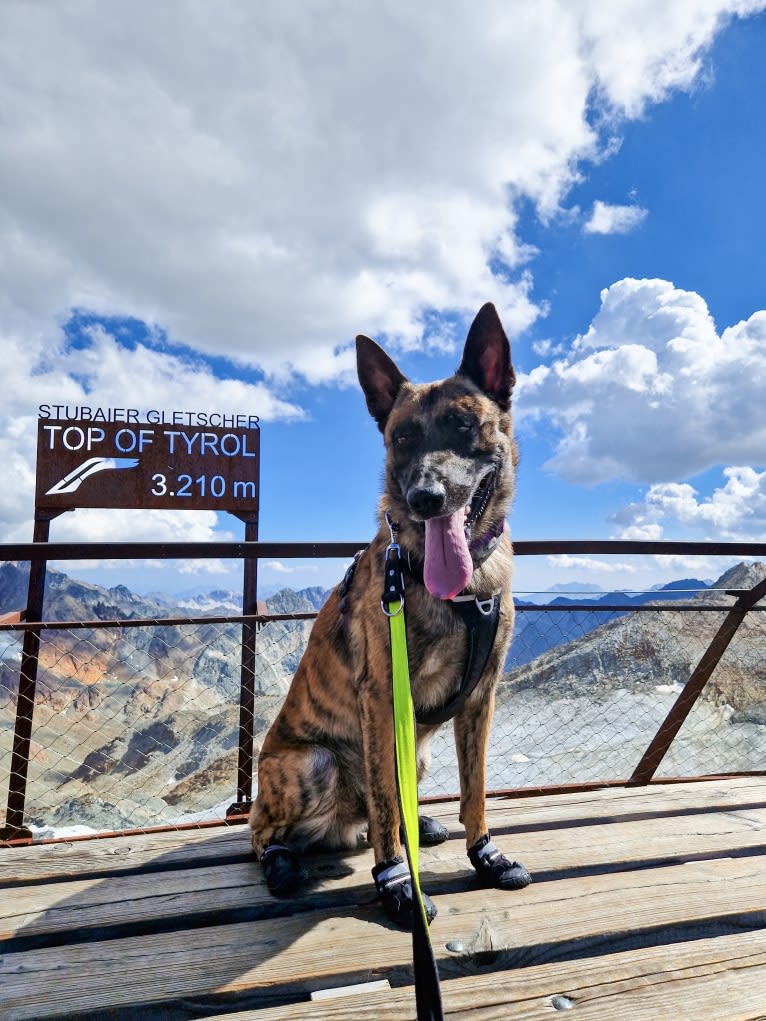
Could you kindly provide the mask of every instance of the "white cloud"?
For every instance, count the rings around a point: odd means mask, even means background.
[[[639,206],[633,205],[612,205],[596,200],[590,217],[583,226],[584,233],[601,234],[623,234],[628,233],[641,223],[647,215],[647,210]]]
[[[520,378],[518,406],[522,415],[548,418],[560,431],[556,452],[546,466],[568,481],[593,484],[616,478],[655,484],[687,479],[713,466],[740,463],[762,464],[766,447],[766,421],[763,416],[763,373],[766,362],[766,311],[719,333],[701,296],[675,288],[669,281],[623,279],[602,292],[602,305],[587,332],[576,339],[567,355]]]
[[[123,0],[100,6],[77,0],[65,5],[5,4],[0,52],[0,306],[7,329],[43,334],[73,307],[132,316],[163,326],[174,340],[263,367],[282,377],[296,368],[312,381],[333,377],[350,366],[342,347],[359,330],[417,345],[427,309],[471,313],[486,299],[496,300],[510,329],[521,329],[538,314],[521,269],[530,252],[517,233],[515,200],[526,196],[549,216],[578,176],[580,160],[597,157],[611,146],[615,116],[635,116],[674,89],[692,86],[704,53],[726,16],[761,9],[757,0],[628,0],[607,4],[599,0],[420,5],[390,0],[371,5],[317,3],[300,7],[276,2],[196,4],[167,0],[149,15]],[[490,266],[498,255],[516,276],[496,276]],[[591,124],[611,119],[608,138],[600,139]]]
[[[50,540],[58,542],[176,542],[235,541],[241,537],[220,526],[221,521],[213,511],[203,511],[121,510],[92,509],[88,508],[66,513],[50,522]],[[147,571],[177,573],[181,575],[209,575],[222,576],[231,574],[231,563],[214,558],[206,559],[174,561],[170,560],[85,560],[76,562],[75,573],[95,571],[102,575],[104,570],[118,569],[122,576],[136,568],[136,576],[141,578]],[[13,527],[7,541],[30,541],[31,529],[25,520]],[[71,572],[74,566],[67,561],[56,565],[61,571]],[[4,507],[0,497],[0,513]]]
[[[737,0],[724,4],[711,0],[692,2],[685,0],[638,0],[634,2],[605,3],[594,0],[577,5],[582,13],[584,35],[590,47],[590,56],[599,73],[599,85],[617,108],[630,117],[641,116],[647,104],[659,101],[672,89],[688,87],[701,68],[701,51],[728,15],[745,15],[761,7],[745,0]]]
[[[642,502],[628,505],[615,514],[614,523],[618,526],[620,538],[661,538],[666,531],[690,534],[719,541],[757,540],[766,538],[766,471],[760,472],[749,466],[725,468],[722,473],[725,482],[706,497],[688,483],[664,483],[651,486]]]
[[[547,557],[547,561],[559,569],[612,574],[633,574],[638,569],[633,565],[628,563],[615,561],[606,561],[591,557],[585,557],[566,554],[555,554]]]
[[[302,562],[298,564],[285,564],[283,561],[271,560],[269,561],[263,561],[260,566],[267,571],[273,572],[276,574],[289,574],[318,571],[317,565],[313,564],[306,564]]]

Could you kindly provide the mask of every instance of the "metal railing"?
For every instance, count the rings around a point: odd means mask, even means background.
[[[12,722],[13,740],[0,748],[0,783],[7,774],[8,803],[4,839],[31,839],[32,831],[26,826],[29,788],[33,787],[32,816],[45,821],[47,799],[33,796],[40,785],[54,784],[67,795],[70,815],[74,820],[84,792],[105,804],[111,780],[142,779],[162,786],[127,797],[125,811],[109,817],[105,829],[125,829],[141,800],[149,806],[141,825],[167,824],[176,806],[194,807],[195,784],[225,790],[229,816],[242,813],[252,793],[257,737],[269,724],[306,641],[313,612],[281,614],[263,612],[235,616],[61,621],[44,619],[42,592],[31,592],[24,619],[0,623],[0,651],[6,664],[18,661],[15,692],[10,669],[4,667],[4,728],[7,736]],[[507,683],[499,691],[495,766],[491,766],[490,787],[509,789],[512,774],[523,782],[531,758],[540,757],[531,787],[561,790],[575,783],[649,783],[709,686],[711,677],[737,635],[747,631],[747,651],[733,660],[735,674],[763,687],[766,634],[758,603],[766,594],[766,578],[745,591],[723,594],[716,605],[695,600],[651,605],[580,603],[570,607],[521,606],[519,621],[569,619],[567,626],[557,624],[561,640],[534,645],[524,656],[524,631],[513,643]],[[0,546],[0,559],[41,564],[48,560],[350,557],[364,543],[233,543],[33,543]],[[595,631],[616,658],[611,669],[629,676],[638,656],[644,656],[664,697],[652,700],[645,692],[606,723],[615,696],[588,682],[577,698],[588,698],[604,736],[600,745],[591,722],[583,731],[582,706],[567,698],[568,668],[598,678],[598,668],[584,666],[579,650]],[[516,542],[517,556],[560,554],[664,554],[766,558],[766,544],[584,541]],[[605,748],[632,725],[639,704],[654,721],[621,754],[644,742],[643,753],[626,769],[626,757],[613,759],[615,773],[595,776],[574,769],[573,741]],[[640,619],[706,620],[694,629],[688,652],[668,666],[644,647],[662,642]],[[425,791],[432,796],[448,795],[447,781],[437,779],[450,768],[447,740],[435,740],[437,778]],[[714,772],[757,772],[761,759],[756,755]],[[127,721],[127,706],[145,725],[126,736],[119,728]],[[557,753],[548,753],[554,774],[542,772],[542,734]],[[63,676],[72,681],[65,697],[47,680]],[[86,680],[108,667],[110,683],[100,686]],[[155,760],[174,772],[169,779],[146,767]],[[175,717],[184,719],[194,740],[176,732]],[[746,721],[758,740],[766,730],[765,723]],[[550,726],[550,705],[560,713],[560,732]],[[205,756],[206,743],[226,753],[213,760]],[[88,712],[92,718],[85,752],[80,755]],[[670,642],[680,648],[681,627],[674,627]],[[525,717],[519,724],[519,699],[526,693]],[[571,612],[591,616],[586,627],[582,615],[573,629]],[[91,738],[103,728],[103,741],[95,747]],[[123,642],[122,659],[109,653]],[[142,637],[131,644],[124,641],[129,632]],[[249,650],[238,665],[242,646]]]

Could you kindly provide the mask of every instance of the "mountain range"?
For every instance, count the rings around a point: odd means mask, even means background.
[[[645,592],[630,594],[619,591],[605,592],[601,590],[582,599],[558,595],[544,604],[515,598],[517,611],[514,636],[506,661],[506,669],[510,670],[533,660],[545,652],[622,616],[632,607],[658,602],[687,600],[710,588],[710,583],[696,579],[682,579]],[[561,613],[554,613],[552,608],[560,608]],[[578,609],[586,604],[589,609]],[[613,608],[625,606],[626,610]],[[583,591],[579,586],[575,591]],[[547,609],[539,609],[542,604]]]

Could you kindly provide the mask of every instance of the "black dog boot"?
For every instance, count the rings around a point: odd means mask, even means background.
[[[404,928],[412,930],[415,907],[413,886],[410,872],[402,857],[398,856],[375,866],[372,870],[372,875],[385,912],[390,919]],[[424,892],[422,896],[425,913],[429,926],[437,912],[436,907],[428,896]]]
[[[419,814],[418,819],[419,845],[423,847],[434,846],[444,842],[449,838],[449,830],[439,822],[431,817]],[[403,827],[400,827],[400,839],[404,841]]]
[[[300,864],[296,854],[283,844],[268,844],[261,855],[259,860],[263,868],[267,886],[270,892],[276,896],[287,896],[295,892],[306,880],[307,874]]]
[[[468,850],[468,856],[476,872],[481,885],[505,890],[520,889],[532,883],[532,877],[525,867],[521,863],[510,861],[491,841],[488,832]]]

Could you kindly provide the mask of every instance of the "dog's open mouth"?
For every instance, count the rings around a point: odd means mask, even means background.
[[[425,546],[424,583],[430,593],[440,599],[450,599],[463,590],[470,581],[473,571],[473,563],[469,546],[471,526],[483,513],[494,486],[494,470],[483,479],[469,505],[449,515],[425,520]]]

